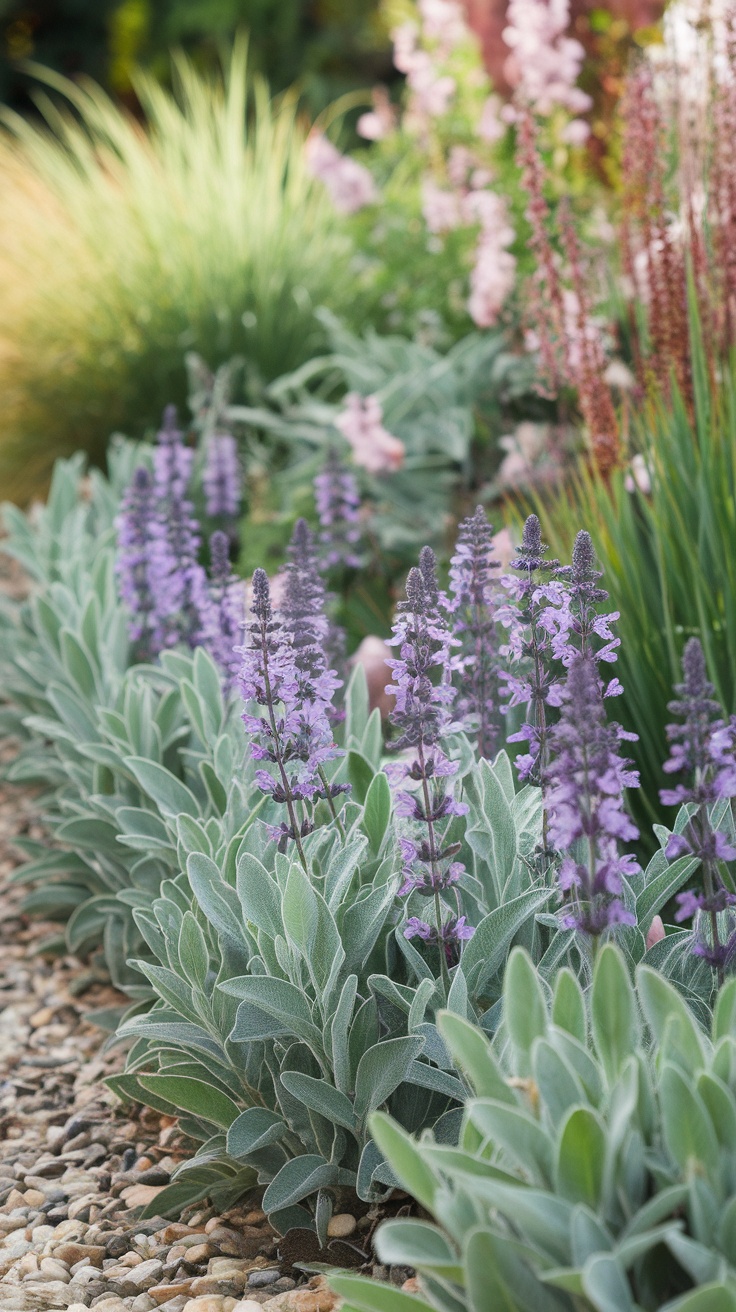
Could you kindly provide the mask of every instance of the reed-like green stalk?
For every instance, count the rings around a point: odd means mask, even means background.
[[[555,554],[567,559],[576,531],[583,526],[590,532],[603,567],[612,605],[621,612],[617,628],[621,641],[617,671],[626,691],[610,712],[639,734],[639,743],[631,746],[643,779],[638,805],[649,820],[658,812],[657,796],[664,779],[666,706],[679,675],[682,648],[690,635],[700,637],[717,695],[729,714],[736,710],[736,392],[736,362],[724,367],[714,384],[709,378],[704,347],[694,315],[690,333],[695,397],[691,416],[676,391],[671,402],[661,399],[648,403],[635,426],[638,444],[650,470],[651,493],[627,490],[624,473],[618,472],[607,485],[586,466],[580,466],[565,487],[535,506]]]

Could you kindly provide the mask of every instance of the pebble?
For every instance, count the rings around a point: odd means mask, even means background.
[[[71,1267],[82,1261],[87,1261],[95,1267],[101,1267],[106,1253],[106,1248],[96,1245],[86,1245],[70,1241],[66,1241],[54,1246],[54,1256]]]
[[[280,1277],[280,1269],[272,1269],[251,1271],[248,1276],[247,1283],[249,1288],[265,1288],[275,1283]]]
[[[183,1312],[232,1312],[236,1305],[236,1300],[231,1297],[215,1295],[192,1298],[184,1305]]]
[[[345,1213],[339,1213],[331,1217],[328,1223],[327,1230],[328,1237],[335,1238],[346,1238],[353,1234],[357,1227],[357,1220],[353,1215]]]
[[[198,1265],[208,1259],[216,1251],[212,1244],[208,1243],[203,1244],[201,1243],[189,1247],[185,1250],[187,1263]]]
[[[157,1305],[165,1304],[170,1299],[180,1296],[185,1296],[188,1298],[191,1288],[192,1282],[191,1278],[183,1281],[176,1280],[170,1283],[154,1286],[148,1289],[147,1294],[153,1301]]]

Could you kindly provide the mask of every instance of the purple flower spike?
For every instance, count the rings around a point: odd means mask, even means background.
[[[500,671],[508,693],[507,710],[519,705],[527,706],[527,720],[518,731],[508,738],[509,742],[529,742],[529,751],[516,759],[519,780],[540,783],[546,766],[549,728],[547,707],[559,705],[560,681],[553,671],[552,635],[557,631],[557,620],[565,600],[565,587],[558,577],[562,572],[558,561],[547,559],[547,546],[542,542],[540,524],[537,515],[530,515],[525,522],[521,545],[511,565],[516,575],[506,575],[501,581],[509,596],[507,604],[498,608],[497,618],[508,630],[508,640],[501,653],[519,665],[519,671]]]
[[[336,449],[330,446],[322,471],[314,479],[315,502],[321,528],[320,538],[324,568],[329,569],[342,567],[359,568],[362,562],[357,550],[361,537],[359,510],[360,506],[360,496],[355,478],[352,472],[343,465]]]
[[[207,644],[214,658],[224,672],[227,685],[232,686],[240,666],[240,660],[236,648],[243,625],[243,584],[232,572],[229,556],[229,540],[226,533],[217,529],[210,537],[210,631]]]
[[[281,616],[285,632],[290,642],[298,679],[298,700],[303,705],[318,708],[326,723],[334,724],[342,718],[334,703],[335,693],[343,684],[328,662],[331,655],[343,651],[343,634],[330,621],[326,611],[327,594],[318,568],[316,542],[305,520],[300,518],[296,523],[288,550],[288,562],[285,569],[285,585]],[[321,771],[322,788],[321,793],[331,803],[336,796],[349,791],[349,784],[330,785]],[[335,749],[333,756],[343,755]]]
[[[141,466],[135,470],[133,478],[122,499],[121,510],[116,522],[118,547],[116,567],[121,597],[130,610],[128,629],[131,640],[139,646],[140,655],[145,658],[152,654],[152,621],[155,605],[150,576],[151,528],[154,509],[154,492],[151,476],[147,468]]]
[[[193,451],[183,445],[182,434],[176,427],[175,407],[167,407],[154,456],[154,477],[156,497],[156,511],[152,522],[149,576],[154,600],[154,644],[156,652],[182,641],[193,647],[205,639],[210,624],[209,611],[210,604],[205,573],[198,561],[200,533],[187,492],[192,467]]]
[[[736,895],[725,886],[718,863],[736,861],[736,850],[726,832],[713,828],[710,811],[716,801],[736,797],[736,720],[723,721],[712,683],[708,679],[702,646],[696,637],[686,643],[682,658],[683,682],[675,687],[676,697],[667,708],[683,720],[666,728],[671,752],[663,767],[667,774],[684,774],[686,779],[675,787],[661,790],[660,799],[664,805],[689,805],[694,808],[681,834],[671,834],[665,851],[669,859],[691,854],[701,862],[704,890],[702,894],[689,891],[678,895],[677,921],[695,918],[693,952],[708,961],[722,976],[726,967],[732,964],[736,950],[736,931],[729,909],[736,904]],[[725,926],[719,922],[719,914],[727,912]]]
[[[306,870],[306,860],[301,840],[315,828],[310,805],[325,793],[320,773],[321,766],[341,753],[334,742],[325,704],[315,693],[310,699],[305,690],[303,674],[298,667],[295,652],[284,623],[272,613],[268,578],[261,568],[253,576],[253,622],[247,626],[248,643],[239,650],[243,659],[239,678],[241,693],[246,703],[254,702],[266,711],[262,717],[245,710],[242,718],[250,737],[251,758],[271,765],[273,771],[263,768],[256,772],[256,784],[276,803],[285,805],[288,819],[277,826],[269,826],[269,834],[283,852],[290,840],[294,841],[301,861]]]
[[[493,531],[481,506],[461,523],[455,551],[450,567],[450,588],[452,595],[449,606],[453,621],[453,630],[460,649],[453,662],[453,680],[456,686],[454,715],[464,731],[476,737],[480,755],[489,759],[495,755],[499,746],[503,719],[499,704],[499,640],[494,614],[497,598],[494,594],[493,572],[499,569],[499,562],[494,559]]]
[[[457,933],[459,911],[448,921],[441,897],[464,875],[464,867],[454,859],[459,847],[440,833],[439,823],[467,813],[467,806],[455,800],[450,781],[458,767],[442,750],[442,739],[450,728],[454,693],[447,678],[451,649],[455,644],[439,606],[440,596],[433,553],[426,547],[420,556],[421,566],[410,571],[406,586],[406,600],[399,605],[391,644],[399,649],[399,656],[388,662],[395,680],[386,690],[397,698],[390,719],[400,733],[392,745],[404,758],[385,768],[396,793],[396,812],[412,824],[407,835],[401,839],[403,878],[400,895],[416,894],[434,899],[434,922],[430,940],[441,947],[442,968],[446,974],[448,958],[467,934]],[[413,917],[408,920],[406,937],[425,935],[411,926],[426,923]]]
[[[171,496],[180,499],[185,497],[191,476],[194,452],[183,444],[183,432],[177,428],[177,412],[175,406],[169,404],[164,411],[161,430],[157,433],[157,443],[153,454],[155,487],[159,498],[166,500]]]
[[[559,575],[566,577],[568,584],[560,609],[549,614],[554,621],[554,630],[552,634],[552,649],[554,657],[568,667],[578,653],[592,656],[596,662],[610,663],[615,662],[620,641],[614,634],[612,626],[619,617],[618,611],[600,615],[599,606],[608,599],[608,592],[597,585],[603,573],[598,568],[591,537],[584,529],[577,534],[573,549],[571,569],[559,571]],[[617,679],[607,686],[606,695],[620,694],[623,690]]]
[[[209,435],[205,449],[205,462],[202,481],[206,500],[206,513],[209,517],[233,520],[238,516],[242,500],[242,475],[235,438],[227,433]]]
[[[544,776],[550,840],[557,849],[567,853],[557,875],[569,908],[563,916],[563,924],[596,936],[614,924],[635,924],[635,918],[622,902],[623,878],[640,874],[640,867],[631,854],[620,855],[618,842],[631,842],[639,832],[623,808],[623,789],[638,786],[639,776],[619,754],[620,729],[606,722],[600,679],[592,656],[577,655],[570,665],[562,695],[560,719],[550,730],[549,740],[551,759]]]

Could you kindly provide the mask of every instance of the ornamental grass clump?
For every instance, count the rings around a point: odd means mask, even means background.
[[[181,55],[173,60],[173,91],[140,72],[134,78],[145,125],[110,100],[93,82],[77,84],[36,66],[38,115],[24,119],[6,109],[0,143],[3,190],[0,200],[1,378],[5,401],[0,429],[0,483],[9,495],[24,499],[40,489],[55,457],[82,447],[101,461],[111,431],[140,435],[153,428],[167,401],[186,402],[185,351],[196,351],[216,365],[239,354],[251,363],[253,376],[268,380],[305,362],[325,339],[313,310],[326,303],[336,312],[356,306],[355,283],[347,274],[352,245],[320,184],[310,176],[304,156],[305,129],[292,94],[272,101],[265,85],[247,72],[247,51],[240,41],[219,78],[201,74]]]

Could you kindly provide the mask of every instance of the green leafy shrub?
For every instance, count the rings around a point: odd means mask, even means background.
[[[251,502],[241,566],[245,574],[264,562],[275,537],[280,555],[296,510],[311,508],[311,480],[323,463],[329,443],[347,444],[335,424],[343,410],[345,393],[376,397],[382,409],[384,427],[405,446],[401,467],[378,475],[359,467],[367,539],[373,546],[372,565],[389,584],[409,567],[424,542],[442,543],[463,500],[494,473],[500,458],[498,438],[529,397],[533,379],[529,362],[510,351],[504,332],[470,333],[445,352],[397,334],[382,336],[369,328],[359,337],[327,311],[318,312],[330,349],[267,386],[259,406],[242,406],[229,399],[236,387],[237,362],[211,376],[201,361],[190,357],[191,405],[197,429],[204,433],[217,424],[239,433]]]
[[[36,71],[64,101],[38,97],[45,123],[26,121],[6,111],[0,146],[4,184],[0,207],[2,319],[9,328],[0,351],[4,403],[0,448],[1,479],[8,494],[19,498],[38,488],[54,458],[82,446],[101,459],[111,430],[141,433],[156,422],[165,404],[185,400],[184,352],[195,348],[217,363],[240,351],[249,361],[254,375],[270,379],[307,358],[322,341],[312,310],[323,301],[337,310],[356,301],[347,274],[351,248],[327,199],[305,169],[304,134],[293,97],[271,102],[264,84],[248,78],[243,43],[234,48],[224,84],[197,74],[183,57],[175,61],[176,92],[168,93],[145,75],[135,82],[148,124],[144,130],[92,83],[78,86],[49,72]]]
[[[333,1288],[345,1298],[346,1312],[479,1312],[483,1309],[618,1312],[667,1308],[674,1312],[731,1312],[736,1305],[736,1174],[736,1044],[734,1037],[735,981],[720,991],[711,1023],[702,1029],[674,988],[646,965],[639,968],[634,989],[622,954],[610,943],[601,950],[588,996],[567,971],[559,973],[551,990],[541,982],[528,955],[517,949],[506,970],[502,1021],[492,1042],[464,1019],[445,1011],[437,1021],[442,1038],[472,1086],[457,1147],[412,1138],[383,1113],[373,1118],[373,1132],[399,1182],[439,1224],[413,1219],[385,1222],[376,1235],[380,1260],[416,1268],[423,1296],[411,1297],[351,1275],[334,1276]]]

